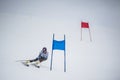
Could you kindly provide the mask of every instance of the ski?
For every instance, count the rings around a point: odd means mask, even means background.
[[[30,65],[25,62],[21,62],[22,64],[28,67],[30,67],[28,66]]]
[[[35,63],[31,65],[35,66],[36,68],[40,68],[40,66]]]
[[[30,60],[18,60],[15,62],[20,62],[25,66],[30,67],[28,66],[32,65],[37,68],[41,68],[40,67],[37,63],[28,63],[26,62]]]

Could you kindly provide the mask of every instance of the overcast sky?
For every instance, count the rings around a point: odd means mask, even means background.
[[[13,14],[14,16],[14,14],[35,16],[46,19],[52,19],[61,20],[63,18],[67,20],[68,19],[77,19],[81,21],[82,20],[94,21],[94,24],[103,25],[109,26],[116,27],[120,26],[120,22],[119,24],[120,18],[120,1],[118,0],[33,0],[35,1],[31,0],[0,0],[0,13]]]

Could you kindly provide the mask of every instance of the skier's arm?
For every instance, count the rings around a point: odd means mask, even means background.
[[[42,51],[40,52],[38,57],[41,57],[42,53]]]

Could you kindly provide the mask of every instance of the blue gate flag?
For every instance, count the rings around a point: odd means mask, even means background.
[[[60,41],[54,40],[53,39],[53,44],[52,49],[55,50],[65,50],[65,40]]]
[[[53,37],[52,50],[51,59],[50,70],[52,70],[52,66],[53,56],[53,50],[64,50],[64,72],[66,72],[66,56],[65,43],[65,34],[64,36],[64,40],[58,40],[60,41],[54,40],[54,35],[53,33]]]

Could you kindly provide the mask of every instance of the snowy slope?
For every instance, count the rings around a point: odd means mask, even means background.
[[[32,1],[32,0],[9,1],[5,0],[6,1],[0,1],[0,58],[0,80],[17,80],[26,79],[31,80],[35,79],[54,80],[120,80],[120,42],[119,44],[120,39],[119,35],[120,17],[120,2],[118,1],[114,2],[114,0],[110,0],[109,2],[103,0],[93,1],[92,2],[85,0],[74,0],[66,1],[68,0],[53,1],[45,0],[47,1],[39,0]],[[38,56],[39,52],[45,45],[48,48],[49,56],[48,60],[42,63],[40,70],[32,66],[28,67],[23,66],[22,64],[15,61],[17,60],[32,59]],[[50,64],[52,44],[52,40],[53,32],[55,35],[55,39],[61,40],[64,39],[64,33],[66,36],[66,50],[67,70],[68,71],[64,72],[64,66],[63,62],[64,52],[62,51],[54,51],[53,62],[53,69],[54,70],[50,71]],[[92,37],[92,43],[89,39],[89,34],[87,29],[83,29],[83,41],[80,40],[81,35],[80,34],[80,21],[89,21]]]

